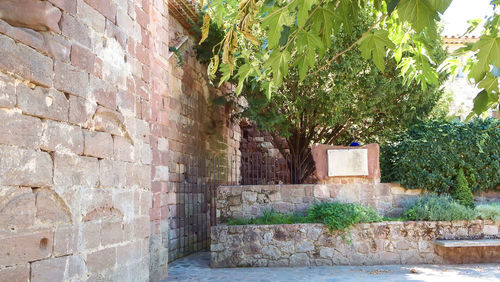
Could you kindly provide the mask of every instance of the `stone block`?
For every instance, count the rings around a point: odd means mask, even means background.
[[[70,55],[71,43],[64,37],[58,34],[50,33],[43,33],[44,44],[44,48],[47,50],[48,54],[56,60],[59,60],[65,62],[70,62]]]
[[[124,119],[122,115],[116,111],[112,110],[99,106],[94,114],[93,123],[95,130],[108,132],[114,135],[122,136],[128,134],[128,130],[125,127],[124,122],[123,124]]]
[[[88,101],[79,97],[71,95],[69,99],[69,122],[86,127],[90,121],[96,110],[97,106],[96,104]]]
[[[141,252],[142,250],[142,246],[141,241],[136,241],[122,246],[118,246],[117,249],[117,263],[118,265],[122,265],[131,264],[131,262],[138,261],[142,256]]]
[[[68,121],[68,113],[69,103],[64,94],[54,90],[41,87],[36,87],[32,89],[22,83],[18,85],[17,90],[18,107],[25,113],[36,116],[60,121]]]
[[[0,266],[10,266],[38,260],[50,257],[52,253],[52,245],[53,231],[49,229],[42,229],[40,230],[31,230],[25,233],[8,233],[0,237]]]
[[[117,106],[117,89],[113,85],[92,75],[90,77],[90,86],[91,92],[95,98],[97,103],[98,104],[108,108],[112,110],[115,110]],[[115,115],[119,115],[117,112]]]
[[[66,36],[75,40],[84,46],[91,48],[90,30],[84,25],[77,20],[77,19],[70,15],[65,13],[62,17],[60,24],[62,30],[62,34]]]
[[[77,255],[67,256],[62,257],[52,258],[45,260],[38,261],[31,264],[31,281],[35,282],[40,281],[40,282],[51,281],[67,281],[72,280],[81,276],[85,274],[85,262],[82,257]]]
[[[67,155],[56,152],[54,155],[54,184],[62,186],[85,185],[85,186],[96,187],[98,183],[99,175],[99,164],[97,159],[83,156]]]
[[[0,56],[0,69],[6,71],[16,73],[24,78],[35,82],[38,84],[51,87],[52,83],[51,75],[46,75],[52,73],[52,69],[53,63],[52,59],[39,53],[33,49],[21,44],[17,44],[10,38],[0,34],[0,50],[3,50],[2,56]]]
[[[36,212],[35,201],[35,196],[32,192],[32,188],[16,187],[4,187],[0,189],[0,223],[1,229],[18,228],[25,228],[30,227],[34,224]]]
[[[118,188],[124,188],[126,181],[126,164],[122,162],[118,161],[108,160],[104,159],[99,161],[99,179],[101,187]]]
[[[101,224],[97,222],[85,222],[82,226],[82,241],[83,248],[88,249],[92,249],[98,247],[100,243],[101,239],[100,233],[101,229]]]
[[[54,225],[64,223],[71,223],[71,214],[68,207],[64,201],[57,193],[52,190],[48,188],[44,187],[45,188],[39,188],[35,190],[36,198],[36,210],[37,208],[36,217],[37,221],[41,223]]]
[[[105,17],[114,23],[116,22],[116,17],[117,9],[116,5],[113,1],[103,0],[83,0]]]
[[[310,261],[308,255],[304,253],[297,253],[290,256],[290,266],[306,266],[310,265]]]
[[[104,33],[105,27],[105,17],[97,11],[82,0],[77,0],[77,16],[80,21],[86,25],[90,27],[96,32],[100,33]]]
[[[4,145],[0,145],[0,185],[15,186],[29,186],[33,187],[48,186],[52,185],[52,159],[48,153],[29,150]]]
[[[114,147],[113,149],[114,153],[114,158],[121,161],[125,161],[130,162],[134,161],[135,157],[134,159],[135,154],[134,147],[128,139],[124,137],[119,136],[115,136],[113,137]]]
[[[169,167],[167,166],[155,166],[155,172],[154,176],[153,181],[168,181],[169,179]]]
[[[150,189],[151,187],[151,169],[149,165],[143,165],[127,163],[127,170],[126,185],[129,187],[137,186],[146,189]]]
[[[92,273],[95,273],[114,268],[116,264],[116,247],[111,247],[91,253],[87,255],[86,264],[87,269]]]
[[[0,281],[21,282],[25,281],[29,281],[30,277],[30,265],[26,263],[27,264],[22,264],[11,267],[5,268],[0,269]]]
[[[104,132],[88,131],[84,131],[84,155],[96,157],[101,158],[109,158],[113,156],[113,140],[111,134]]]
[[[40,119],[34,117],[23,115],[17,112],[4,110],[0,110],[0,119],[2,122],[2,128],[0,131],[0,144],[12,145],[34,149],[38,149],[41,143],[42,129],[42,124]]]
[[[54,65],[54,87],[58,90],[84,98],[88,98],[89,94],[89,76],[86,72],[81,71],[70,65],[60,61],[56,61]]]
[[[11,77],[0,72],[0,108],[13,108],[16,104],[16,97],[15,80]]]
[[[80,127],[74,126],[64,123],[52,121],[45,121],[45,129],[43,133],[41,148],[48,151],[54,151],[71,153],[78,154],[82,154],[84,146],[84,139],[82,131]]]
[[[49,0],[52,4],[67,12],[67,13],[74,14],[77,12],[77,0]]]
[[[94,54],[88,49],[79,45],[80,44],[73,44],[71,48],[71,56],[70,54],[71,63],[73,66],[89,73],[93,73],[94,67],[96,55]]]
[[[111,244],[115,244],[121,242],[123,239],[124,233],[123,235],[122,223],[120,222],[105,222],[102,224],[101,231],[101,245],[103,246]]]
[[[73,225],[65,225],[61,224],[56,227],[54,237],[54,248],[53,253],[55,257],[63,256],[74,253],[78,250],[78,228]]]

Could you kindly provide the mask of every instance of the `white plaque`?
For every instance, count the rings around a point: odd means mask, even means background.
[[[337,149],[327,150],[328,166],[328,177],[337,176],[368,176],[368,150],[365,148],[360,148],[354,149]]]

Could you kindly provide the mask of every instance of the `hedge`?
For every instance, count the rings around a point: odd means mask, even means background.
[[[500,120],[491,118],[483,120],[476,119],[466,123],[435,120],[424,122],[420,122],[412,126],[401,135],[394,137],[392,141],[381,146],[381,160],[382,182],[399,182],[405,187],[411,189],[421,188],[430,191],[450,193],[455,186],[459,170],[463,170],[468,184],[473,192],[495,190],[500,190]]]

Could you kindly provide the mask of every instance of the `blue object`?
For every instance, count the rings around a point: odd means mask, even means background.
[[[360,144],[355,141],[353,142],[348,146],[355,147],[360,146]]]

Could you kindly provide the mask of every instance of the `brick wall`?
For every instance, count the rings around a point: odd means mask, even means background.
[[[168,110],[163,118],[169,123],[166,133],[167,140],[162,140],[162,146],[161,159],[168,162],[169,179],[163,179],[163,187],[167,192],[166,196],[169,212],[169,261],[183,255],[179,250],[186,242],[190,242],[188,248],[199,249],[203,243],[197,234],[201,228],[209,229],[207,220],[196,222],[192,220],[194,213],[203,209],[191,206],[209,201],[206,191],[207,187],[203,182],[208,180],[209,176],[201,168],[204,159],[211,159],[215,156],[223,159],[229,155],[239,156],[240,128],[229,119],[231,109],[211,104],[213,98],[231,90],[231,86],[227,84],[218,89],[211,86],[206,73],[206,66],[196,60],[196,53],[194,49],[197,39],[192,37],[187,31],[173,16],[169,18],[169,46],[179,46],[183,59],[183,64],[179,65],[177,56],[173,55],[169,60],[169,74],[168,78],[169,94],[165,101],[168,106]],[[189,184],[184,183],[187,174],[197,174],[196,179],[189,177]],[[188,199],[197,199],[195,203],[187,203]],[[198,183],[202,188],[193,189]],[[155,200],[153,195],[153,206]]]
[[[166,58],[168,54],[168,11],[164,2],[155,0],[45,0],[2,1],[0,27],[0,175],[0,280],[32,281],[93,280],[138,281],[155,280],[166,275],[166,220],[167,208],[155,199],[151,209],[153,180],[153,196],[160,192],[156,181],[164,178],[167,161],[158,160],[158,151],[163,149],[168,129],[162,114],[166,109],[161,102],[167,93],[168,68]]]

